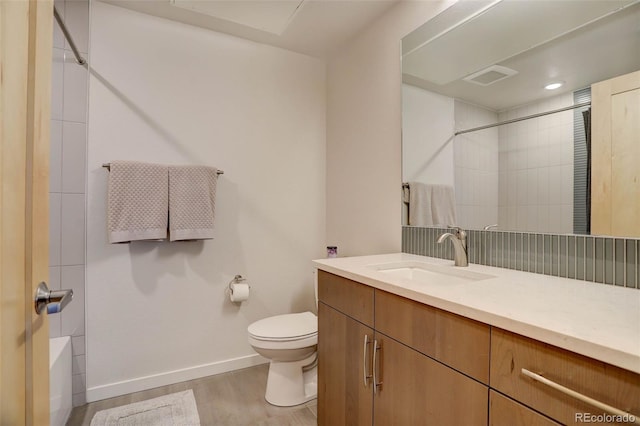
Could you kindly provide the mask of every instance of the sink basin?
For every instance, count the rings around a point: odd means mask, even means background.
[[[368,265],[373,269],[385,274],[418,282],[429,284],[453,284],[466,283],[488,279],[496,277],[491,275],[475,272],[462,267],[432,264],[418,261],[403,261],[398,262]]]

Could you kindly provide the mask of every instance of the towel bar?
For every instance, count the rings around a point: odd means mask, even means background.
[[[110,168],[111,164],[109,163],[103,163],[102,166],[103,167],[110,171]],[[216,174],[217,173],[219,175],[224,174],[224,171],[222,170],[217,170]]]

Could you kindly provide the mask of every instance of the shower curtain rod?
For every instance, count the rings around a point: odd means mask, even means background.
[[[59,14],[55,6],[54,7],[54,16],[59,25],[59,26],[68,42],[76,58],[76,62],[81,65],[86,65],[87,63],[85,59],[81,56],[65,24]]]
[[[591,105],[590,101],[585,102],[562,108],[545,112],[534,114],[527,116],[504,121],[487,125],[477,127],[469,129],[458,131],[453,134],[456,136],[462,134],[480,130],[482,130],[506,124],[522,121],[547,115],[555,113],[569,110]]]
[[[103,162],[102,167],[105,168],[110,171],[111,164],[109,163],[104,163]],[[225,174],[224,173],[224,171],[219,169],[216,171],[217,175]]]

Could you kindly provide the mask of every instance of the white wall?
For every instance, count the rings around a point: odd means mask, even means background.
[[[500,147],[499,208],[499,221],[506,229],[534,232],[573,233],[573,112],[572,110],[502,126],[499,130]],[[572,92],[509,110],[500,113],[499,120],[501,121],[569,106],[573,104]]]
[[[402,84],[402,176],[403,182],[413,181],[454,186],[454,102],[452,98],[437,94],[414,86]]]
[[[401,39],[453,2],[400,2],[337,52],[330,58],[327,67],[327,243],[337,245],[341,256],[401,251],[401,245],[401,112]]]
[[[482,229],[488,225],[499,224],[498,217],[498,178],[499,154],[498,127],[462,134],[455,137],[455,161],[456,201],[457,217],[459,225],[468,229]],[[496,112],[468,103],[456,99],[455,104],[455,122],[456,130],[468,129],[498,122]]]
[[[269,315],[315,309],[311,259],[325,256],[325,65],[314,58],[95,2],[92,9],[88,160],[87,289],[87,384],[89,401],[263,362],[247,344],[247,324]],[[218,183],[216,206],[216,239],[202,242],[107,244],[105,223],[107,172],[101,165],[117,158],[162,163],[213,165],[225,171]],[[250,301],[236,307],[225,296],[226,286],[235,274],[242,274],[253,284]]]

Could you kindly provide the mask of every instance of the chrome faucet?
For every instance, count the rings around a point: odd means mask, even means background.
[[[498,224],[490,224],[492,225],[488,225],[483,228],[483,230],[487,231],[498,227]]]
[[[443,234],[438,238],[437,243],[442,244],[446,239],[450,239],[454,247],[454,266],[461,266],[465,267],[468,266],[467,244],[466,237],[466,232],[462,228],[454,226],[448,226],[453,232],[448,232]]]

